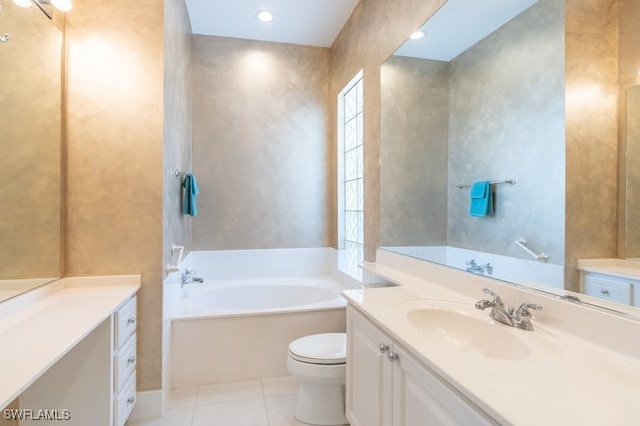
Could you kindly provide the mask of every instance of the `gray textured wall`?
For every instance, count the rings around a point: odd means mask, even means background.
[[[450,64],[446,62],[426,60],[392,55],[381,67],[381,97],[380,144],[381,159],[380,178],[380,246],[446,245],[447,217],[448,136]]]
[[[328,91],[330,70],[329,49],[197,35],[194,38],[193,105],[193,166],[200,186],[199,213],[193,225],[193,250],[317,247],[330,245],[330,217],[332,205],[330,197],[331,173]]]
[[[192,87],[191,83],[192,61],[191,27],[186,6],[183,0],[165,0],[164,74],[164,125],[163,186],[163,264],[173,263],[177,261],[171,253],[172,244],[185,246],[185,256],[191,248],[191,216],[181,215],[181,179],[174,176],[174,170],[188,172],[192,171]]]
[[[564,4],[555,0],[541,0],[535,5],[452,61],[449,142],[449,200],[448,243],[453,246],[531,259],[529,255],[513,244],[520,237],[527,239],[534,251],[542,251],[550,256],[549,263],[564,264],[564,144]],[[496,210],[494,217],[476,218],[469,215],[469,189],[457,189],[453,185],[485,180],[501,180],[517,178],[516,186],[500,185],[495,187]]]

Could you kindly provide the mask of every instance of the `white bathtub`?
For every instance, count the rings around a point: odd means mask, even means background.
[[[227,316],[232,315],[250,315],[287,312],[298,312],[308,310],[333,309],[345,306],[345,301],[340,294],[346,287],[331,277],[291,277],[244,280],[226,280],[187,284],[181,306],[174,317],[174,321],[198,318]]]
[[[346,287],[330,276],[307,276],[301,277],[206,281],[185,286],[184,296],[174,312],[171,327],[171,386],[176,387],[191,386],[213,383],[246,380],[287,375],[286,361],[289,342],[309,334],[329,332],[344,332],[346,318],[345,301],[340,294]]]

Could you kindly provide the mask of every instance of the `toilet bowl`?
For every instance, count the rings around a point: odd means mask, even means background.
[[[345,414],[346,339],[346,333],[324,333],[302,337],[290,343],[287,365],[290,374],[299,380],[299,388],[295,411],[295,416],[299,421],[313,425],[343,425],[348,423]]]

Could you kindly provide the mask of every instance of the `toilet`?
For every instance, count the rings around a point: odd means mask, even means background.
[[[313,425],[343,425],[348,424],[345,414],[346,339],[346,333],[325,333],[306,336],[290,342],[287,362],[288,372],[299,380],[299,388],[295,411],[295,416],[299,421]]]

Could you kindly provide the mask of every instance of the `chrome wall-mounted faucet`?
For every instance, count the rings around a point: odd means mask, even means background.
[[[520,305],[518,309],[507,308],[500,297],[494,292],[487,288],[483,288],[483,292],[491,296],[492,300],[481,300],[475,303],[475,307],[481,311],[491,307],[490,317],[495,320],[506,325],[530,331],[534,330],[531,320],[532,317],[531,310],[541,311],[543,309],[541,305],[529,303],[524,303]]]
[[[203,283],[203,278],[199,277],[195,277],[192,275],[196,272],[192,270],[185,269],[181,274],[181,287],[184,287],[184,285],[196,282],[201,283]]]

